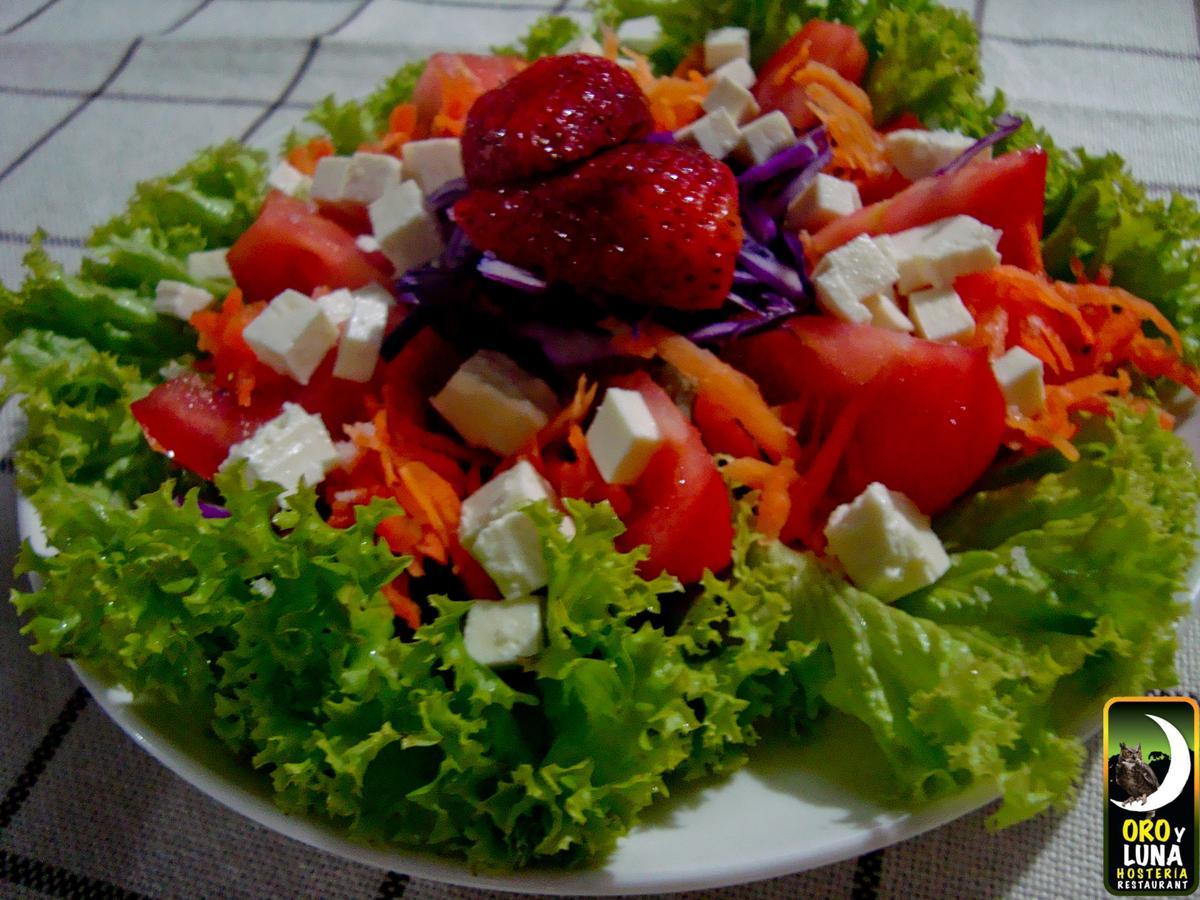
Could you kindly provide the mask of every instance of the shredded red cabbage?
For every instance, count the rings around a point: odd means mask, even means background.
[[[823,126],[819,126],[806,134],[800,142],[777,153],[765,162],[748,168],[737,177],[738,185],[744,188],[760,184],[793,170],[808,167],[816,157],[829,150],[828,136]]]
[[[645,139],[645,143],[658,144],[672,144],[677,142],[672,131],[653,131]]]
[[[744,242],[737,261],[743,268],[759,279],[766,288],[793,300],[805,299],[807,295],[804,281],[801,274],[776,258],[769,248],[758,243],[748,237]]]
[[[688,337],[696,343],[714,343],[746,336],[775,326],[787,318],[797,315],[799,311],[795,305],[785,297],[772,293],[765,293],[763,297],[763,306],[749,314],[711,324],[691,332]]]
[[[537,341],[546,357],[555,366],[561,368],[585,366],[617,355],[610,336],[605,333],[559,326],[539,321],[529,321],[516,327],[517,333]]]
[[[778,226],[775,218],[766,210],[764,206],[747,191],[741,191],[740,196],[740,208],[743,225],[748,235],[764,244],[769,244],[776,236],[778,232]]]
[[[996,129],[974,143],[947,165],[937,170],[934,174],[939,175],[951,174],[965,167],[971,160],[985,149],[994,145],[1010,136],[1018,130],[1024,122],[1021,118],[1005,112],[992,121]]]
[[[476,267],[480,275],[487,279],[530,294],[540,294],[548,288],[547,281],[522,268],[501,260],[491,253],[485,253]]]
[[[432,212],[436,213],[448,210],[468,193],[469,188],[465,179],[460,177],[450,180],[430,194],[425,202],[428,209]]]

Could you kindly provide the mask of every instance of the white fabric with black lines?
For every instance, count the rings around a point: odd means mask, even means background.
[[[402,63],[438,49],[477,49],[512,39],[540,14],[558,8],[585,20],[583,0],[116,0],[7,0],[0,10],[0,280],[12,286],[21,279],[20,257],[35,227],[45,227],[49,252],[69,266],[78,264],[88,228],[118,211],[137,181],[175,168],[202,146],[250,132],[252,144],[272,150],[312,103],[331,92],[344,97],[365,92]],[[7,726],[0,753],[0,895],[185,896],[469,897],[486,895],[369,869],[314,851],[260,828],[207,799],[139,750],[81,692],[66,665],[28,653],[11,606],[0,602],[0,718]],[[1200,198],[1200,8],[1189,0],[1067,0],[955,0],[984,30],[983,59],[988,84],[1004,87],[1013,108],[1029,111],[1063,143],[1119,152],[1159,194],[1172,188]],[[724,898],[781,897],[1102,896],[1099,761],[1092,755],[1076,809],[995,834],[985,832],[982,812],[873,856],[786,878],[704,894]],[[0,470],[0,542],[6,587],[16,544],[10,472]],[[1181,633],[1180,674],[1184,687],[1200,686],[1200,630],[1192,619]]]

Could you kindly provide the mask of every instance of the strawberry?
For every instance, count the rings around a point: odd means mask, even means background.
[[[571,171],[528,186],[473,190],[455,206],[454,217],[473,243],[507,261],[583,290],[617,295],[642,303],[696,311],[720,307],[730,289],[742,235],[735,178],[727,166],[699,150],[675,144],[628,144],[602,152]]]
[[[606,58],[582,54],[546,57],[477,99],[470,109],[462,136],[462,152],[466,178],[472,187],[495,187],[545,175],[592,156],[606,148],[645,137],[653,127],[647,99],[629,73]]]

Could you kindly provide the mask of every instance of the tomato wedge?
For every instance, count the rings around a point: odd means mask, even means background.
[[[276,192],[269,195],[257,219],[229,249],[227,259],[235,280],[249,301],[269,300],[289,287],[310,295],[316,287],[341,288],[358,288],[370,283],[387,284],[389,275],[372,264],[357,246],[353,235],[344,228],[318,214],[303,202]]]
[[[525,60],[512,56],[467,54],[440,52],[430,56],[414,89],[412,101],[416,107],[419,132],[441,136],[461,129],[470,106],[481,94],[498,86],[525,67]],[[439,114],[443,117],[443,121],[438,121]]]
[[[857,84],[861,83],[868,61],[868,55],[856,29],[851,26],[812,19],[780,48],[761,68],[753,92],[763,111],[782,110],[797,130],[806,130],[817,123],[817,117],[808,107],[805,86],[793,83],[792,76],[810,61],[820,63],[833,69],[842,77]]]
[[[648,578],[667,572],[686,584],[700,580],[705,570],[719,571],[730,563],[732,552],[732,512],[728,492],[714,461],[699,434],[667,394],[643,372],[617,380],[617,386],[641,392],[665,440],[639,479],[629,489],[633,510],[623,519],[627,529],[616,542],[624,552],[647,544],[651,555],[640,565],[639,573]]]

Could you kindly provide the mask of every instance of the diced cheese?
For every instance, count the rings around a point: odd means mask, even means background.
[[[389,186],[401,180],[402,168],[400,161],[391,155],[359,152],[352,157],[348,175],[343,194],[343,200],[354,203],[366,205],[378,199]]]
[[[276,296],[259,315],[243,329],[243,338],[262,362],[281,374],[289,375],[301,384],[307,384],[311,376],[338,338],[338,329],[328,317],[319,303],[296,291],[289,289]]]
[[[386,288],[378,284],[369,284],[354,290],[355,297],[369,297],[380,301],[390,308],[396,303],[394,295]]]
[[[554,393],[543,381],[527,374],[508,357],[492,350],[481,350],[465,362],[431,401],[432,405],[469,444],[488,448],[503,456],[513,453],[547,423],[558,407]]]
[[[630,484],[637,480],[656,451],[663,444],[663,438],[647,404],[639,392],[609,387],[586,434],[586,440],[589,451],[602,477],[610,484]]]
[[[196,312],[206,308],[214,302],[214,296],[204,289],[178,281],[164,279],[158,282],[153,307],[156,311],[174,316],[186,321]]]
[[[232,274],[227,261],[228,248],[221,248],[212,250],[189,253],[187,260],[188,276],[197,280],[226,279],[232,279]]]
[[[1002,356],[992,362],[992,367],[1007,404],[1027,416],[1035,415],[1045,409],[1044,363],[1021,346],[1013,346]]]
[[[908,314],[919,336],[932,341],[946,341],[965,340],[975,333],[975,321],[954,288],[931,288],[909,295]]]
[[[362,252],[368,254],[381,252],[382,248],[378,241],[372,235],[364,234],[356,237],[355,242],[357,248]]]
[[[835,219],[857,211],[862,206],[859,192],[856,185],[849,181],[820,173],[805,190],[795,197],[788,207],[784,226],[792,230],[803,229],[814,232]]]
[[[793,127],[783,112],[775,110],[751,121],[743,127],[741,140],[735,151],[736,157],[746,165],[755,165],[763,163],[779,152],[797,143]]]
[[[639,53],[645,54],[650,52],[660,43],[662,36],[661,26],[656,16],[648,15],[640,17],[627,19],[619,24],[617,31],[617,36],[619,43]]]
[[[479,664],[492,667],[515,665],[522,659],[536,655],[542,649],[543,631],[541,604],[537,599],[528,598],[508,601],[474,601],[464,620],[463,639],[467,654]]]
[[[876,243],[890,256],[898,271],[899,291],[909,293],[920,288],[950,286],[958,276],[989,269],[1001,263],[997,248],[1002,233],[969,216],[957,215],[893,234],[876,237]]]
[[[424,194],[428,196],[451,180],[463,177],[464,173],[460,140],[456,138],[432,138],[407,142],[401,147],[406,176],[415,180]]]
[[[904,495],[887,489],[883,484],[876,482],[868,486],[855,500],[834,509],[825,528],[829,552],[838,559],[855,585],[889,603],[935,581],[949,569],[950,561],[940,540],[930,527],[929,519]]]
[[[354,309],[355,297],[348,289],[341,288],[323,295],[315,301],[333,325],[340,327],[349,319]]]
[[[748,89],[753,87],[757,80],[757,75],[748,60],[743,58],[736,58],[716,68],[708,75],[707,80],[711,85],[722,79],[727,79]]]
[[[674,133],[675,140],[682,143],[694,143],[706,153],[718,159],[723,159],[735,149],[741,140],[741,131],[732,116],[724,109],[718,109],[688,124]]]
[[[955,132],[939,130],[900,129],[884,135],[885,152],[890,162],[906,178],[913,181],[930,176],[953,161],[975,142],[973,138]]]
[[[873,314],[862,301],[869,296],[881,293],[890,295],[897,276],[896,268],[869,236],[862,235],[826,254],[812,272],[818,303],[825,312],[844,321],[862,323],[870,321]]]
[[[398,276],[433,259],[441,252],[442,242],[436,220],[426,211],[420,189],[414,182],[407,181],[390,186],[368,209],[373,234],[385,255],[394,266]]]
[[[470,552],[495,583],[501,594],[507,599],[522,597],[546,585],[547,575],[539,533],[533,520],[523,512],[516,510],[488,523],[478,534]]]
[[[341,203],[345,198],[346,188],[350,178],[352,161],[350,157],[331,155],[321,158],[317,163],[309,193],[313,200],[332,204]]]
[[[710,113],[718,109],[725,109],[736,122],[741,123],[759,114],[760,108],[752,93],[745,87],[730,79],[722,78],[714,84],[702,104],[703,109]]]
[[[748,29],[742,27],[730,26],[710,31],[705,38],[704,47],[705,68],[710,72],[734,60],[748,60],[750,53],[750,38]]]
[[[251,437],[232,446],[222,468],[242,459],[246,461],[245,473],[250,482],[267,481],[278,483],[282,488],[281,499],[295,492],[302,481],[314,487],[322,481],[325,475],[338,461],[338,454],[320,416],[306,411],[298,404],[284,403],[281,413],[258,428]]]
[[[267,182],[270,187],[289,196],[300,196],[307,195],[311,189],[313,181],[312,177],[300,171],[286,161],[280,161],[268,176]]]
[[[879,293],[864,298],[863,303],[871,314],[870,322],[873,326],[899,332],[909,333],[914,330],[914,324],[896,304],[891,295]]]
[[[527,460],[521,459],[514,466],[493,478],[461,502],[458,531],[459,538],[464,547],[470,549],[479,533],[487,524],[509,513],[517,511],[533,503],[544,502],[554,504],[554,494],[550,485]]]
[[[558,55],[581,54],[597,56],[604,56],[604,51],[599,42],[591,34],[583,34],[570,41],[560,50]]]
[[[355,295],[353,299],[353,309],[339,344],[333,373],[334,377],[362,383],[370,380],[377,366],[388,315],[388,304],[374,297]]]

